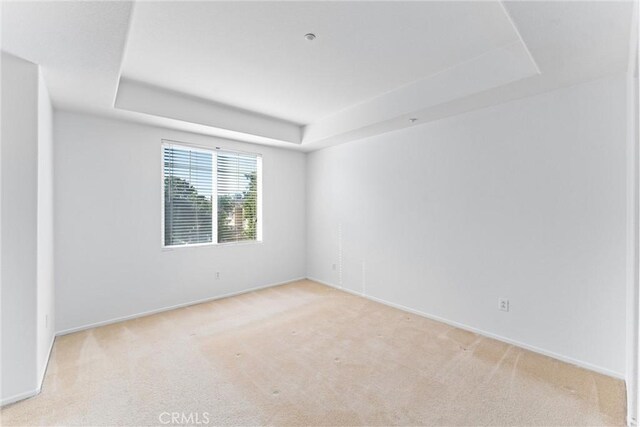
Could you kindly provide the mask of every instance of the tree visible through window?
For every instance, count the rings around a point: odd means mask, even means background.
[[[224,152],[218,152],[217,159],[218,224],[218,243],[233,242],[245,240],[256,240],[258,236],[258,156],[240,153]]]
[[[257,155],[218,150],[207,150],[169,144],[164,144],[163,148],[164,196],[164,246],[175,246],[209,243],[225,243],[260,239],[259,227],[260,217],[259,193],[261,162],[261,157]],[[217,222],[213,222],[213,212],[217,209]]]

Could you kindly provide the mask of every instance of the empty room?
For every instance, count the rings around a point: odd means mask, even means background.
[[[0,301],[0,426],[638,426],[639,146],[638,1],[0,1]]]

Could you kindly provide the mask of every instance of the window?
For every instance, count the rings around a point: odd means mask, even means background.
[[[258,166],[259,156],[223,151],[218,151],[217,156],[217,189],[218,215],[217,234],[219,243],[249,240],[258,240],[259,217],[258,202]]]
[[[214,153],[190,148],[185,148],[166,144],[163,148],[164,167],[164,246],[170,246],[211,243],[213,234],[212,209],[212,201],[213,165]]]
[[[261,241],[261,155],[221,150],[209,150],[164,142],[163,146],[164,232],[164,246],[180,246],[217,243],[229,243],[247,241]]]

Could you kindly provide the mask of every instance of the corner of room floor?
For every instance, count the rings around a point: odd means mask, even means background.
[[[214,425],[408,425],[412,424],[481,425],[625,425],[625,394],[623,382],[564,362],[388,306],[307,279],[57,337],[41,393],[36,397],[1,408],[2,425],[146,425],[158,423],[158,416],[174,407],[209,416]]]

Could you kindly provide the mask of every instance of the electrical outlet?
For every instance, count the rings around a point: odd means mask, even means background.
[[[498,301],[498,306],[500,311],[503,311],[508,312],[509,310],[509,300],[505,298],[499,298]]]
[[[220,272],[216,272],[215,275],[215,279],[218,280],[220,279]]]
[[[334,263],[333,265],[332,263],[332,270],[334,270],[335,271],[337,267],[338,266]]]

